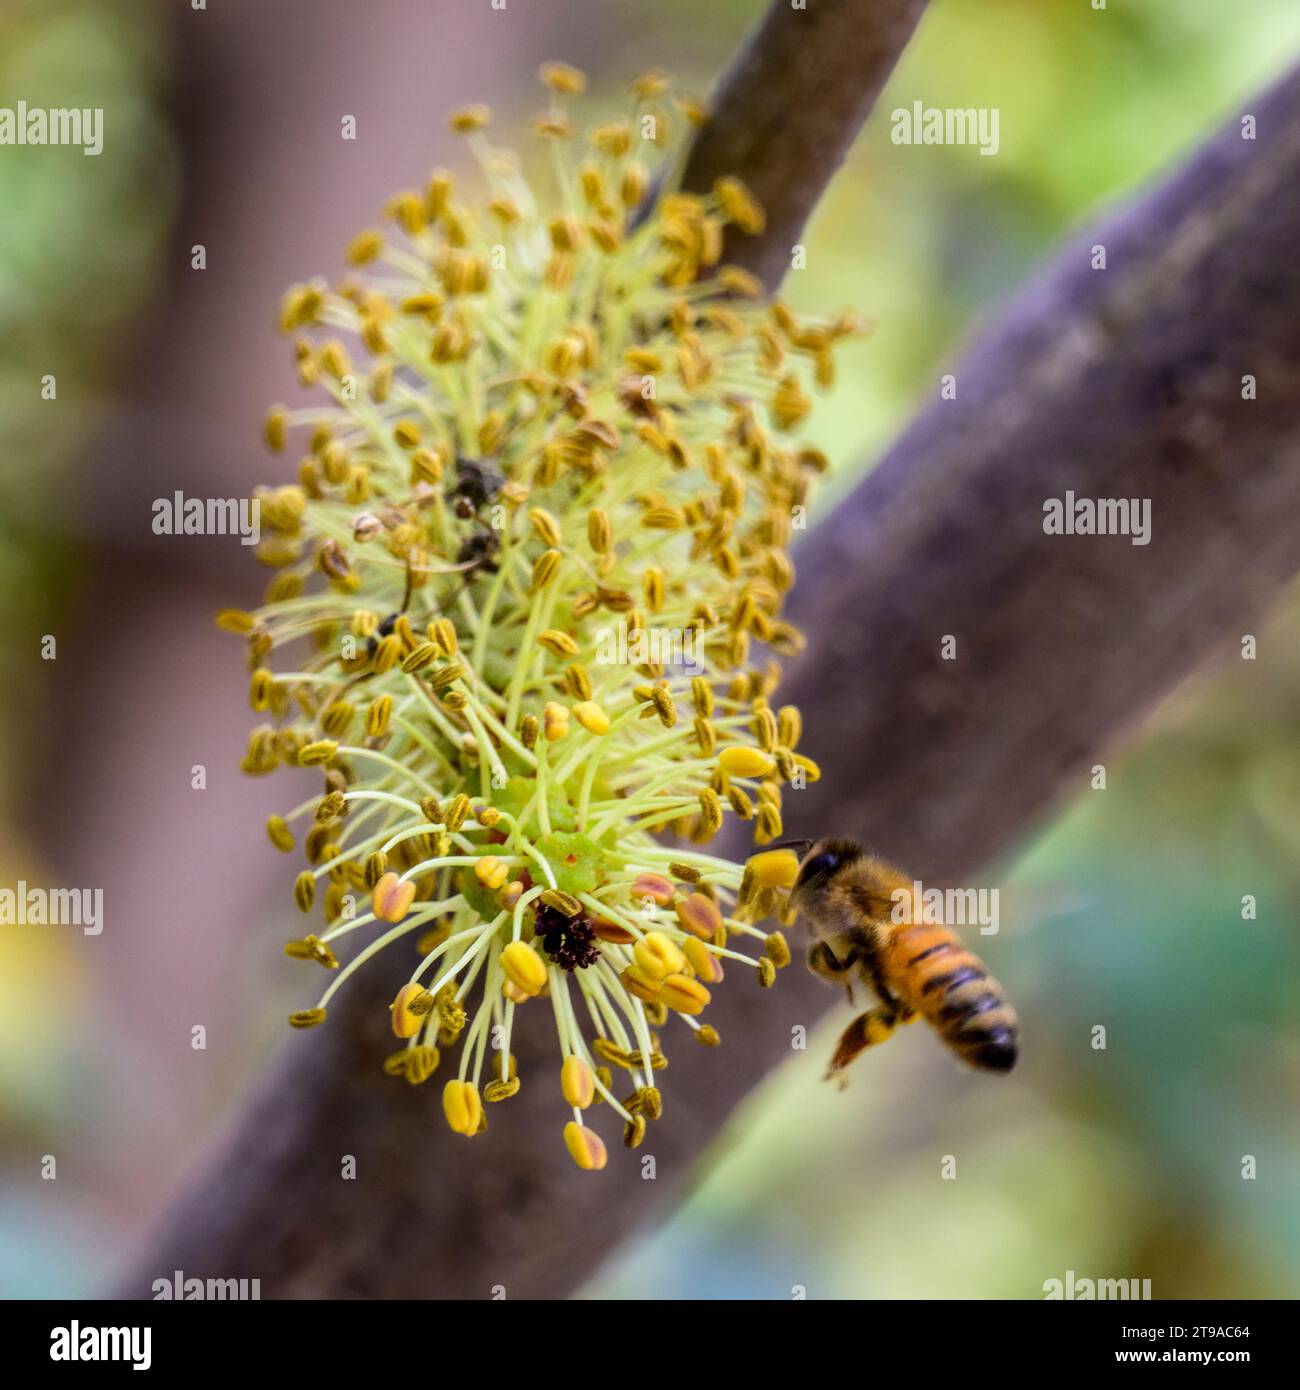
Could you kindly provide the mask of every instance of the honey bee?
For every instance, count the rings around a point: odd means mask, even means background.
[[[788,842],[776,848],[795,850],[799,864],[791,891],[791,904],[819,935],[808,955],[809,969],[828,981],[845,984],[852,1002],[852,981],[863,981],[881,1002],[855,1019],[841,1036],[826,1075],[844,1082],[843,1071],[863,1051],[888,1039],[899,1025],[923,1016],[958,1057],[974,1068],[995,1072],[1011,1071],[1018,1056],[1018,1018],[1001,988],[978,958],[964,946],[949,926],[925,921],[910,878],[851,839]]]

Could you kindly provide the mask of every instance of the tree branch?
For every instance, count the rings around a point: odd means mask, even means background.
[[[931,404],[802,551],[790,615],[814,629],[812,648],[781,694],[817,714],[812,729],[854,730],[852,744],[836,744],[816,796],[792,799],[814,830],[834,806],[838,824],[867,828],[883,849],[932,876],[962,874],[1005,850],[1055,795],[1084,788],[1083,773],[1109,742],[1225,640],[1238,637],[1300,566],[1300,72],[1298,68],[1252,104],[1260,139],[1247,142],[1234,119],[1165,185],[1066,249],[955,368],[957,399]],[[1078,497],[1149,499],[1151,541],[1044,534],[1044,500]],[[940,641],[957,638],[956,660],[941,659]],[[1092,269],[1095,246],[1105,247],[1106,270]],[[1256,399],[1242,398],[1247,375],[1255,379]]]
[[[789,797],[792,828],[859,833],[929,880],[963,873],[1005,850],[1102,749],[1225,639],[1236,636],[1300,567],[1300,262],[1300,75],[1293,73],[1255,105],[1261,140],[1248,144],[1231,125],[1171,181],[1058,258],[957,367],[958,400],[933,404],[802,552],[795,610],[809,620],[811,647],[783,693],[807,707],[809,753],[822,757],[827,775],[811,795]],[[151,1281],[178,1268],[193,1276],[261,1277],[265,1296],[489,1297],[498,1283],[513,1297],[566,1295],[583,1282],[621,1238],[665,1202],[745,1093],[788,1052],[789,1026],[809,1023],[837,997],[796,967],[766,993],[741,982],[722,990],[710,1014],[724,1036],[724,1052],[676,1048],[664,1085],[667,1113],[636,1156],[614,1154],[602,1174],[580,1174],[547,1133],[558,1128],[542,1030],[520,1030],[521,1094],[491,1111],[492,1134],[472,1148],[443,1128],[432,1093],[379,1078],[388,1002],[405,971],[390,951],[357,980],[323,1033],[291,1040],[286,1058],[209,1172],[175,1209],[120,1289],[147,1297]],[[1081,496],[1151,498],[1152,543],[1045,536],[1041,502],[1069,488]],[[1087,245],[1106,245],[1109,270],[1090,270]],[[943,635],[957,636],[957,661],[939,659]],[[659,1181],[643,1181],[639,1159],[655,1156]],[[1241,399],[1244,373],[1257,377],[1258,400]],[[354,1182],[339,1176],[345,1154],[358,1160]]]
[[[791,250],[881,92],[920,19],[927,0],[818,0],[798,11],[785,0],[775,0],[719,84],[710,102],[710,118],[692,145],[681,183],[688,191],[707,192],[719,176],[732,175],[743,180],[767,211],[768,224],[761,238],[729,232],[723,258],[756,274],[770,290],[778,286],[790,264]]]

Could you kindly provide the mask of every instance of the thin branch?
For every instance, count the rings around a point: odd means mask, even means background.
[[[807,829],[861,833],[926,878],[963,874],[1006,850],[1104,748],[1225,639],[1235,638],[1300,567],[1300,261],[1300,73],[1254,104],[1261,139],[1244,143],[1234,122],[1170,182],[1060,257],[955,369],[959,399],[932,405],[802,553],[798,606],[809,619],[811,653],[783,692],[806,705],[809,751],[824,758],[827,776],[796,808]],[[469,1142],[444,1129],[432,1094],[375,1075],[401,962],[380,957],[321,1034],[291,1040],[287,1056],[208,1173],[180,1202],[120,1288],[141,1297],[162,1274],[261,1278],[264,1296],[490,1297],[497,1284],[511,1297],[563,1296],[582,1284],[631,1228],[662,1208],[747,1091],[788,1054],[789,1027],[809,1024],[838,997],[796,967],[767,992],[738,981],[709,1012],[724,1036],[721,1051],[686,1052],[677,1038],[663,1085],[667,1112],[637,1156],[614,1154],[603,1174],[579,1174],[558,1144],[538,1141],[558,1125],[543,1030],[519,1030],[521,1094],[491,1111],[492,1134]],[[1081,496],[1151,498],[1152,543],[1045,536],[1041,502],[1070,488]],[[1106,245],[1108,270],[1092,271],[1088,247]],[[957,661],[939,659],[944,635],[957,636]],[[1242,399],[1244,374],[1257,379],[1258,399]],[[341,1177],[343,1156],[355,1155],[356,1179]],[[643,1178],[644,1156],[656,1158],[656,1181]]]
[[[876,101],[920,19],[927,0],[813,0],[806,9],[796,9],[786,0],[775,0],[719,84],[710,102],[710,118],[691,148],[681,185],[689,191],[708,191],[719,176],[732,175],[743,180],[767,210],[768,224],[763,237],[729,235],[723,258],[754,273],[773,290],[789,268],[792,249]]]

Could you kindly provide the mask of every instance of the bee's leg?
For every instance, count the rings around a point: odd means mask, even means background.
[[[885,1010],[893,1014],[896,1025],[912,1023],[920,1015],[888,989],[878,971],[872,971],[873,986]]]
[[[824,1079],[836,1079],[842,1089],[847,1082],[844,1071],[861,1052],[888,1039],[892,1035],[901,1019],[895,1008],[880,1007],[868,1011],[856,1018],[842,1034]]]
[[[814,974],[832,984],[842,984],[846,989],[850,1005],[853,1001],[852,978],[853,961],[843,962],[836,956],[827,942],[819,940],[809,948],[806,959],[808,969]]]
[[[893,1015],[896,1023],[911,1021],[914,1014],[890,989],[882,967],[879,949],[880,935],[878,926],[872,926],[866,932],[860,933],[855,956],[860,960],[876,996],[883,1007],[883,1012]]]

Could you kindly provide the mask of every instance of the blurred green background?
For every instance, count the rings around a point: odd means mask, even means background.
[[[238,662],[208,674],[231,713],[222,726],[167,660],[245,576],[232,556],[184,570],[113,507],[155,455],[180,487],[193,467],[245,490],[263,465],[252,445],[261,411],[288,379],[287,353],[271,332],[276,295],[368,221],[381,196],[452,156],[429,113],[477,96],[520,120],[536,105],[531,73],[542,56],[588,67],[599,97],[654,65],[703,94],[761,8],[750,0],[548,3],[509,21],[401,0],[369,6],[363,31],[348,5],[227,3],[201,16],[179,3],[11,3],[0,15],[0,104],[104,106],[105,152],[0,149],[0,571],[8,628],[0,650],[0,881],[99,881],[88,866],[114,862],[130,884],[207,861],[231,817],[255,824],[267,811],[265,787],[231,778],[218,817],[159,854],[151,823],[152,719],[212,735],[178,759],[234,767],[243,723]],[[860,1065],[843,1096],[818,1080],[844,1010],[735,1116],[682,1209],[592,1277],[590,1297],[791,1297],[1039,1297],[1051,1277],[1150,1277],[1157,1298],[1300,1295],[1300,950],[1300,605],[1293,596],[1261,629],[1258,661],[1227,653],[1107,754],[1108,789],[1088,793],[987,879],[1003,886],[1002,933],[985,951],[1023,1014],[1026,1060],[1007,1083],[962,1076],[918,1029]],[[840,466],[823,506],[869,465],[951,364],[963,335],[1067,232],[1170,165],[1300,53],[1300,8],[1291,0],[1146,0],[1093,10],[1087,0],[944,0],[934,8],[808,233],[809,265],[786,285],[788,299],[809,312],[854,305],[879,327],[849,351],[814,432]],[[278,1035],[284,977],[275,967],[280,913],[220,902],[206,946],[141,911],[98,940],[0,927],[0,1294],[94,1293],[264,1062]],[[911,103],[999,108],[1002,151],[891,145],[887,111]],[[196,990],[228,1037],[201,1084],[157,1044],[172,989]],[[327,164],[318,124],[336,122],[340,102],[384,133],[383,157],[354,168]],[[32,650],[46,633],[95,634],[77,699],[59,694]],[[278,870],[256,834],[220,848],[238,881]],[[215,271],[202,292],[180,289],[192,240],[211,242]],[[33,1177],[42,1153],[70,1155],[58,1200]],[[194,420],[220,421],[197,454],[188,445]],[[58,374],[60,409],[39,398],[42,373]],[[334,80],[343,89],[325,117],[311,102]],[[422,52],[445,78],[416,87]],[[75,1155],[94,1148],[96,1172],[78,1177]],[[1242,895],[1257,897],[1258,920],[1241,920]],[[106,761],[98,726],[128,762]],[[348,54],[368,46],[365,82]]]

